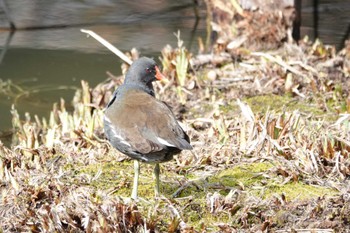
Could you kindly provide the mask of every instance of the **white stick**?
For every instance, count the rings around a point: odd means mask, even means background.
[[[90,30],[82,29],[80,31],[87,34],[91,36],[99,42],[106,47],[120,58],[125,62],[129,64],[130,65],[132,64],[132,60],[128,57],[125,54],[115,47],[110,43],[100,36],[94,32]]]
[[[270,54],[261,52],[252,52],[251,55],[253,55],[263,57],[274,62],[288,70],[293,73],[301,77],[304,77],[303,73],[300,72],[296,69],[289,65],[281,59],[275,57]]]

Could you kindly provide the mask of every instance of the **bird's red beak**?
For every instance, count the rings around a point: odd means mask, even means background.
[[[155,66],[156,72],[155,76],[157,80],[159,80],[166,79],[164,75],[162,74],[157,66]]]

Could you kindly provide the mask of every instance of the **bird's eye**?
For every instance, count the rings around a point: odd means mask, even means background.
[[[150,73],[151,72],[150,68],[146,68],[146,73]]]

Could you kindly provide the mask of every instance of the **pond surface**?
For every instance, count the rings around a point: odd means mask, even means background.
[[[32,28],[32,30],[18,30],[11,36],[9,32],[0,31],[0,45],[2,52],[0,67],[0,80],[5,81],[10,80],[14,86],[11,92],[0,93],[0,130],[7,130],[11,128],[11,105],[15,104],[21,115],[25,112],[47,117],[53,103],[58,101],[62,96],[68,103],[72,98],[76,88],[80,88],[80,80],[87,80],[92,87],[107,78],[106,72],[108,71],[116,75],[120,74],[120,59],[92,38],[87,38],[85,34],[80,32],[81,28],[93,30],[121,50],[128,51],[135,46],[142,54],[157,59],[162,48],[168,43],[176,48],[177,40],[173,33],[179,30],[185,46],[195,53],[197,49],[197,37],[206,37],[205,7],[203,1],[198,1],[200,6],[193,6],[193,0],[135,0],[131,1],[127,0],[74,0],[47,1],[33,0],[8,0],[7,4],[12,18],[18,28]],[[349,15],[345,13],[350,11],[350,4],[345,1],[319,1],[319,13],[316,32],[312,1],[303,1],[302,22],[301,35],[318,36],[326,43],[335,44],[340,48],[350,22]],[[0,26],[8,26],[1,14]],[[199,19],[195,17],[195,9],[198,13]]]
[[[184,45],[194,51],[197,38],[205,36],[205,5],[195,6],[201,19],[195,18],[193,1],[189,0],[165,1],[158,0],[148,1],[139,0],[129,1],[124,0],[112,1],[73,1],[69,0],[53,1],[21,0],[6,1],[12,18],[18,28],[37,27],[47,27],[47,29],[23,30],[18,30],[11,36],[9,32],[0,32],[0,45],[4,51],[5,44],[9,41],[9,45],[0,65],[0,78],[3,82],[11,79],[11,83],[25,90],[24,93],[14,88],[13,93],[0,94],[0,130],[5,130],[11,128],[11,118],[10,109],[13,102],[21,114],[28,112],[42,116],[48,116],[53,103],[59,101],[61,96],[69,103],[73,96],[76,88],[80,88],[80,80],[86,80],[93,86],[105,80],[107,71],[117,75],[121,74],[120,67],[121,60],[94,39],[79,31],[83,28],[93,30],[122,51],[130,51],[134,46],[144,55],[153,57],[157,60],[163,47],[168,43],[175,47],[178,43],[174,33],[180,30]],[[7,22],[2,20],[0,25],[7,26]]]

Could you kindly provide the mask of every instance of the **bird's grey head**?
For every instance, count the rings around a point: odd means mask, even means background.
[[[159,70],[159,69],[156,63],[153,59],[145,57],[142,57],[137,60],[133,62],[126,75],[125,82],[127,84],[143,84],[147,86],[151,85],[152,82],[163,78],[163,76]]]

